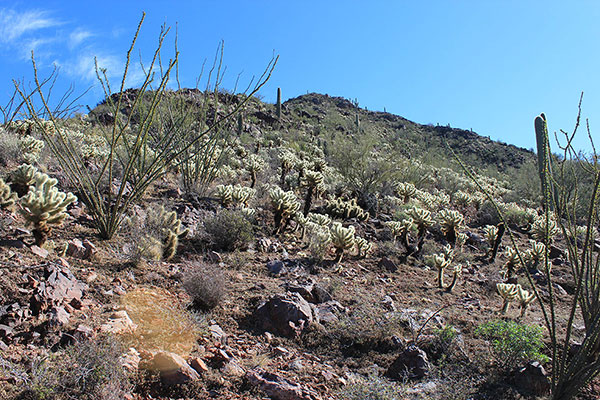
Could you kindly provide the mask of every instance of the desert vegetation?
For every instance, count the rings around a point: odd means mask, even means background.
[[[254,97],[270,79],[277,57],[242,91],[222,89],[223,47],[203,77],[203,88],[186,89],[172,83],[179,60],[176,48],[168,62],[160,55],[172,34],[164,27],[141,86],[131,89],[125,83],[143,18],[126,56],[126,67],[120,84],[110,83],[104,70],[96,70],[105,97],[86,114],[76,113],[70,103],[53,103],[52,77],[39,77],[33,56],[33,89],[15,81],[15,96],[23,101],[0,128],[0,397],[10,399],[142,399],[146,398],[297,399],[512,399],[516,398],[589,399],[600,397],[600,290],[597,233],[600,172],[596,157],[575,152],[570,143],[580,124],[554,147],[550,144],[545,114],[535,118],[537,153],[491,141],[467,130],[420,125],[393,114],[363,110],[347,99],[311,93],[282,102],[280,87],[275,105]]]

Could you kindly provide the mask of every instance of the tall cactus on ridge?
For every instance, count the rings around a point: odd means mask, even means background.
[[[281,89],[279,86],[277,89],[277,94],[276,113],[278,121],[282,120],[281,119],[282,106],[281,101]]]

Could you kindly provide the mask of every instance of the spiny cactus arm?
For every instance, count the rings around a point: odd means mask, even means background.
[[[508,309],[509,303],[514,299],[515,299],[518,294],[518,285],[513,284],[501,283],[497,283],[497,291],[503,299],[503,305],[500,313],[505,314]]]
[[[526,310],[530,303],[532,303],[536,298],[535,294],[528,291],[524,289],[519,285],[517,285],[518,292],[516,297],[520,304],[521,308],[521,313],[520,318],[524,317]]]
[[[446,289],[446,291],[451,292],[454,288],[458,280],[462,273],[462,265],[457,265],[454,267],[453,274],[453,278],[451,283]]]
[[[11,191],[10,185],[6,184],[4,180],[0,178],[0,208],[6,208],[12,205],[16,202],[18,198],[17,193]]]
[[[505,226],[503,222],[500,222],[497,226],[497,232],[496,239],[493,245],[490,257],[490,262],[494,262],[500,245],[502,241],[503,236],[505,232]]]

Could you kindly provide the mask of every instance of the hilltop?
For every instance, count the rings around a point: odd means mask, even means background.
[[[536,296],[546,304],[553,297],[559,332],[564,331],[576,288],[559,216],[541,216],[539,176],[534,153],[462,129],[418,124],[393,114],[363,110],[347,99],[312,93],[276,105],[221,91],[209,94],[192,89],[154,93],[131,90],[104,100],[86,115],[52,121],[32,117],[1,126],[0,170],[0,394],[3,398],[64,399],[277,399],[283,400],[368,399],[526,399],[549,394],[550,339],[543,329],[545,316]],[[574,317],[573,340],[581,342],[587,335],[580,315]],[[585,387],[580,399],[598,398],[596,381]],[[472,176],[466,175],[446,145],[464,161]],[[546,253],[552,262],[551,272],[542,261]],[[498,338],[504,328],[513,335]]]

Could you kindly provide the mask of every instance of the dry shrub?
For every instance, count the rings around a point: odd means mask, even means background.
[[[130,378],[126,370],[121,365],[120,358],[124,350],[123,346],[110,336],[101,336],[96,338],[77,342],[45,359],[33,361],[31,370],[24,380],[25,389],[20,398],[42,400],[76,399],[87,400],[119,400],[124,398],[131,388]]]
[[[216,250],[233,251],[237,249],[245,249],[250,241],[253,237],[253,229],[251,224],[246,215],[240,210],[232,210],[224,209],[214,216],[207,218],[204,222],[204,228],[214,249]]]
[[[188,271],[183,281],[183,286],[186,290],[193,300],[195,307],[204,310],[210,310],[217,306],[226,293],[226,280],[221,270],[217,267],[198,261],[188,263]]]
[[[179,299],[174,295],[163,289],[147,287],[128,292],[122,299],[122,304],[133,322],[137,325],[137,329],[129,338],[136,349],[141,350],[165,350],[184,356],[189,354],[192,350],[200,333],[198,327],[194,322],[192,318],[179,304]]]

